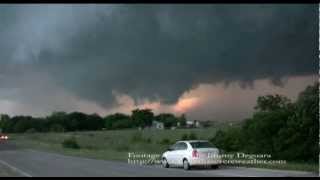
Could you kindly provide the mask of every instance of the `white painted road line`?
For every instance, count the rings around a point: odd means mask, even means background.
[[[13,166],[2,160],[0,160],[0,163],[8,167],[14,171],[26,177],[33,177],[31,175]]]

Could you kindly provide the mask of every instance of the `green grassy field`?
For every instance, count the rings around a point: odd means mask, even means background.
[[[129,152],[141,154],[143,153],[152,154],[161,154],[172,144],[178,140],[180,140],[183,135],[193,133],[200,139],[208,140],[214,136],[218,128],[210,128],[206,129],[187,129],[165,130],[145,130],[141,131],[132,129],[130,130],[95,131],[89,132],[79,132],[57,133],[42,133],[20,134],[10,134],[11,141],[20,146],[37,150],[59,153],[67,155],[77,156],[90,158],[121,161],[128,161],[128,154]],[[260,165],[249,165],[246,167],[254,167],[276,169],[298,170],[318,172],[318,165],[303,163],[286,163],[288,164]],[[66,139],[74,136],[80,146],[80,149],[72,149],[62,147],[62,142]]]
[[[172,144],[181,138],[184,134],[195,133],[199,139],[209,139],[214,136],[216,129],[177,129],[175,130],[145,130],[141,131],[137,130],[119,130],[105,131],[83,132],[57,133],[53,133],[13,134],[10,135],[12,141],[17,144],[17,145],[34,149],[43,150],[54,152],[58,152],[66,154],[83,156],[102,159],[127,161],[128,157],[128,152],[143,153],[150,153],[154,154],[158,153],[162,153]],[[66,138],[75,137],[81,148],[78,150],[63,148],[61,144]],[[164,143],[165,139],[171,140],[170,142]]]

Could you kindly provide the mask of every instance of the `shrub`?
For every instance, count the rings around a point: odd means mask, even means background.
[[[61,125],[59,124],[55,124],[51,126],[50,129],[51,132],[65,132],[65,128]]]
[[[183,134],[181,138],[181,140],[188,140],[188,134]]]
[[[146,143],[151,144],[152,143],[152,139],[151,138],[147,138],[146,141]]]
[[[119,145],[117,146],[116,146],[115,150],[116,148],[116,150],[121,152],[126,151],[130,150],[129,149],[129,146],[127,145]]]
[[[77,141],[74,137],[73,137],[66,139],[62,142],[62,146],[65,148],[78,149],[80,149],[80,147]]]
[[[189,136],[189,140],[197,140],[198,138],[196,134],[194,133],[190,133]]]
[[[165,138],[161,140],[160,143],[160,144],[164,145],[168,145],[172,143],[171,142],[168,138]]]
[[[197,140],[198,138],[196,134],[195,133],[191,133],[188,135],[189,134],[184,134],[182,135],[181,140]]]
[[[89,138],[90,137],[94,137],[96,135],[93,133],[88,133]]]
[[[36,133],[37,131],[33,128],[26,130],[25,133]]]
[[[98,149],[94,146],[90,145],[86,145],[86,146],[81,147],[85,149],[91,150]]]
[[[135,143],[138,142],[142,142],[144,140],[141,132],[137,132],[135,133],[134,133],[131,139],[131,141]]]
[[[222,149],[228,152],[243,150],[242,145],[243,147],[244,142],[242,142],[242,133],[243,133],[240,128],[230,128],[223,130],[219,130],[216,134],[211,140],[210,138],[210,142],[217,146],[217,147]]]

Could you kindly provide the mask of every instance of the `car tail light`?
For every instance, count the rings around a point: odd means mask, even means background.
[[[193,150],[192,153],[192,157],[199,157],[199,152],[198,154],[197,150]]]
[[[8,136],[0,136],[0,139],[4,139],[7,140],[8,138]]]

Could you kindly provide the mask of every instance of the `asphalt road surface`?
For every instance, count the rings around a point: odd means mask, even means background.
[[[169,176],[173,177],[184,176],[190,177],[207,176],[211,177],[226,176],[246,177],[248,176],[252,177],[259,176],[275,177],[302,176],[318,176],[318,174],[307,172],[291,171],[269,170],[265,169],[247,168],[223,167],[216,169],[197,169],[188,171],[178,168],[165,169],[158,166],[146,166],[134,165],[123,162],[109,161],[91,159],[67,156],[62,155],[19,148],[9,143],[0,143],[0,164],[9,168],[16,173],[16,176],[41,177],[86,177],[117,176],[153,176],[162,177]]]

